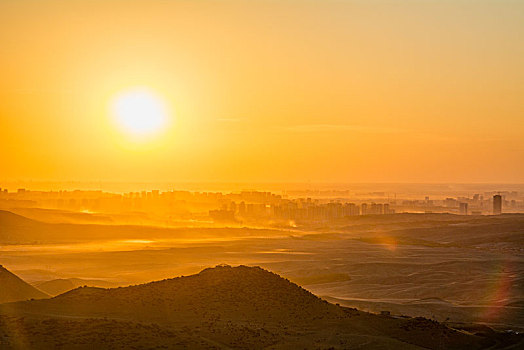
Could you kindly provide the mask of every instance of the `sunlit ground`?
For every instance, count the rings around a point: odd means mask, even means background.
[[[524,320],[518,307],[504,307],[521,303],[524,271],[524,258],[518,244],[504,240],[516,238],[502,234],[496,244],[492,244],[493,236],[485,236],[478,226],[448,225],[436,236],[419,231],[389,231],[383,227],[375,233],[350,228],[323,230],[286,230],[276,229],[260,232],[237,228],[213,232],[198,228],[191,231],[174,230],[173,234],[186,234],[180,238],[132,238],[56,244],[7,245],[1,247],[2,263],[29,282],[65,278],[101,279],[120,285],[140,283],[196,273],[204,268],[222,263],[258,265],[280,274],[303,286],[314,293],[335,302],[377,312],[384,309],[400,314],[420,315],[444,320],[448,318],[501,325],[524,326]],[[454,230],[462,230],[459,235]]]

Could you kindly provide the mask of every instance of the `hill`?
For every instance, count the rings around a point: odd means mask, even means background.
[[[47,342],[52,342],[57,328],[47,326],[45,330],[41,320],[47,318],[59,328],[64,326],[62,320],[70,320],[72,327],[80,332],[83,322],[90,324],[110,320],[115,322],[115,332],[124,338],[125,327],[117,326],[117,322],[131,322],[130,330],[141,329],[140,324],[148,325],[148,339],[164,331],[168,334],[186,334],[186,343],[205,344],[207,348],[228,348],[261,349],[267,347],[278,349],[305,348],[342,348],[356,347],[378,349],[417,349],[422,348],[479,349],[498,344],[500,335],[487,337],[456,331],[436,322],[425,319],[397,318],[370,314],[328,303],[293,283],[275,274],[257,267],[237,266],[218,266],[202,271],[198,274],[128,287],[108,289],[89,287],[78,288],[51,299],[22,302],[0,305],[0,314],[11,323],[16,322],[26,337],[40,342],[43,333]],[[59,344],[51,343],[51,347],[63,348],[76,339],[74,330],[66,334],[62,332],[56,336],[62,339]],[[92,337],[103,336],[104,330],[90,326]],[[24,316],[24,321],[13,321],[12,317]],[[100,348],[115,348],[107,345]],[[142,347],[138,341],[135,347]]]
[[[223,237],[262,237],[281,236],[283,231],[268,229],[244,228],[218,228],[214,227],[198,228],[189,227],[177,228],[171,228],[135,225],[112,225],[96,224],[48,223],[35,220],[4,210],[0,210],[0,244],[10,245],[23,244],[36,244],[84,242],[128,239],[188,239],[193,240],[197,238],[201,239]]]
[[[23,208],[8,208],[9,212],[34,220],[42,222],[51,223],[90,224],[116,224],[110,215],[95,213],[91,213],[54,209],[35,208],[33,207],[27,208],[21,207]]]
[[[81,286],[97,287],[108,288],[118,286],[114,283],[109,282],[102,280],[94,280],[75,278],[70,278],[66,279],[58,279],[33,283],[34,286],[40,290],[52,296],[56,296]]]
[[[338,317],[344,313],[338,307],[323,301],[309,292],[277,275],[260,268],[241,266],[233,268],[228,266],[218,266],[214,268],[206,269],[195,275],[170,279],[133,286],[107,289],[92,287],[80,287],[53,298],[44,303],[18,304],[25,309],[30,308],[33,312],[50,309],[62,315],[79,316],[105,316],[135,318],[150,321],[166,323],[179,322],[182,317],[186,323],[188,317],[211,318],[218,316],[239,321],[255,321],[280,320],[284,317],[295,319],[304,319],[313,314],[318,315],[324,314]],[[176,315],[171,311],[176,310]],[[286,310],[285,315],[281,310]]]
[[[45,298],[50,297],[41,291],[30,285],[9,271],[0,264],[0,303],[28,300],[31,299],[38,299]]]

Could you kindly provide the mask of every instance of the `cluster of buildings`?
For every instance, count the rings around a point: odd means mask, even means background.
[[[284,199],[274,203],[247,203],[243,201],[239,203],[233,201],[229,205],[225,205],[220,209],[210,211],[210,216],[216,220],[254,220],[258,219],[275,220],[290,220],[298,222],[311,221],[329,221],[343,218],[348,216],[390,214],[394,213],[394,209],[390,209],[389,204],[375,203],[358,205],[350,202],[332,201],[325,203],[320,200],[313,200],[310,198],[300,198],[298,199]]]
[[[524,211],[524,201],[517,192],[507,192],[476,194],[471,197],[448,198],[433,200],[426,196],[424,200],[388,198],[382,200],[359,198],[352,200],[348,198],[289,198],[288,192],[280,195],[269,192],[257,191],[243,191],[236,193],[178,191],[168,191],[162,192],[158,190],[125,193],[119,194],[100,191],[32,191],[21,189],[11,192],[0,188],[0,209],[29,207],[104,213],[149,213],[156,216],[192,220],[237,221],[263,221],[325,222],[351,216],[392,214],[398,212],[453,213],[463,215],[483,215],[500,214],[504,211],[513,212]],[[329,195],[337,194],[351,197],[349,193],[341,191]]]
[[[403,200],[396,203],[395,208],[399,211],[404,212],[445,213],[450,213],[462,215],[497,215],[503,212],[514,213],[524,211],[524,199],[515,191],[510,192],[487,192],[484,194],[475,194],[471,197],[449,197],[438,200],[430,200],[429,196],[422,200]]]
[[[495,215],[500,215],[502,212],[502,208],[503,198],[502,196],[497,194],[493,196],[492,201],[492,214]],[[459,214],[462,215],[469,215],[470,213],[469,207],[469,203],[464,201],[458,203],[459,207]],[[474,210],[470,212],[473,215],[482,215],[482,211],[476,210]],[[516,207],[515,202],[516,204],[515,200],[513,203],[513,207]]]

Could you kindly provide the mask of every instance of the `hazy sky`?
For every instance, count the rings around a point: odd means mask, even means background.
[[[0,180],[228,181],[339,182],[524,182],[524,1],[409,0],[211,1],[134,1],[128,0],[56,1],[0,0]],[[116,125],[109,105],[121,91],[139,86],[152,90],[168,107],[169,127],[146,141],[139,141]]]

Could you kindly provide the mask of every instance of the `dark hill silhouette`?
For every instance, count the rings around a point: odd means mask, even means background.
[[[28,300],[32,298],[37,299],[50,297],[48,295],[32,286],[27,283],[14,274],[9,271],[0,264],[0,303]]]
[[[340,317],[344,314],[341,309],[320,299],[302,288],[275,274],[257,267],[238,266],[234,268],[227,266],[218,266],[211,269],[206,269],[195,275],[164,280],[130,287],[106,289],[93,287],[81,287],[65,293],[43,303],[33,303],[29,306],[34,310],[51,308],[61,314],[76,316],[81,315],[94,316],[107,315],[132,318],[136,316],[142,319],[157,322],[178,322],[181,316],[201,318],[227,317],[229,319],[257,321],[279,320],[283,317],[302,320],[320,316]],[[281,310],[287,310],[284,315]]]
[[[497,340],[456,331],[436,322],[425,319],[411,319],[380,316],[330,304],[293,283],[275,274],[257,267],[240,266],[236,267],[218,266],[191,276],[181,277],[128,287],[108,289],[89,287],[81,287],[50,299],[4,304],[0,306],[0,314],[4,317],[25,316],[25,324],[32,319],[52,318],[56,324],[56,318],[85,322],[91,319],[111,319],[117,322],[143,323],[157,325],[168,332],[181,332],[191,336],[192,342],[198,343],[204,340],[209,348],[236,348],[255,349],[268,347],[277,348],[345,348],[356,347],[378,349],[417,349],[421,347],[433,349],[481,349],[496,344]],[[33,327],[31,338],[42,333],[39,322],[35,321],[29,325],[19,327]],[[62,339],[60,344],[67,344],[75,339],[73,331],[71,340]],[[48,339],[54,339],[51,330],[47,330]],[[75,327],[82,328],[78,323]]]

